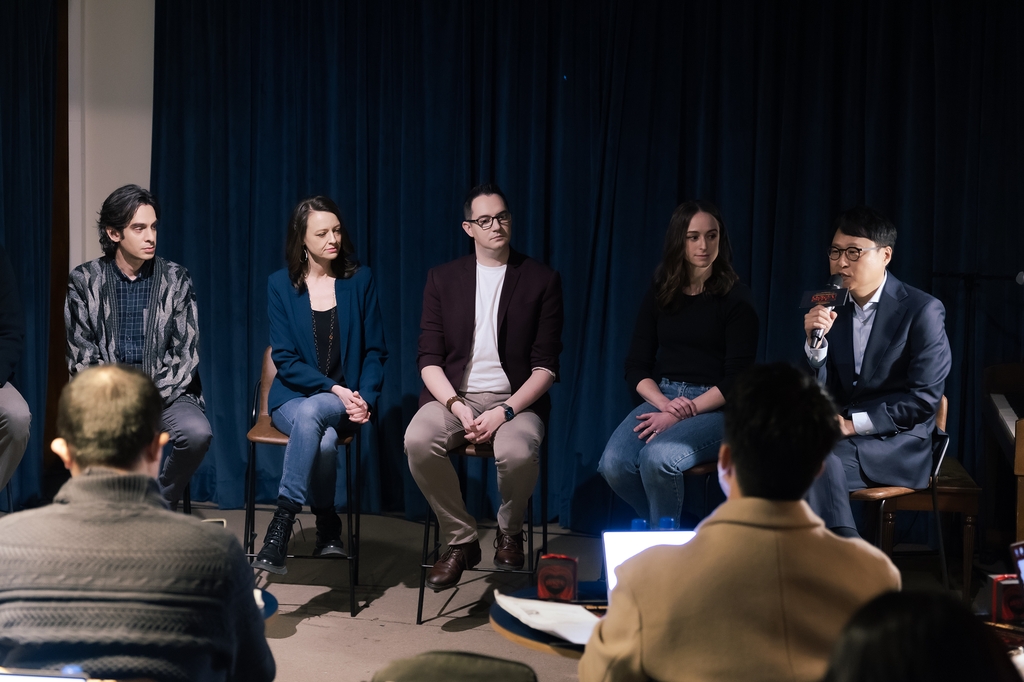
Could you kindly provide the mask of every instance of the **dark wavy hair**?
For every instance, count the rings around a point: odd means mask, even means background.
[[[76,375],[63,389],[59,398],[56,427],[58,436],[65,439],[74,452],[75,459],[82,469],[92,466],[106,466],[121,469],[131,469],[139,459],[144,447],[149,444],[160,431],[163,400],[150,377],[138,370],[124,365],[108,364],[89,368]]]
[[[134,184],[130,184],[118,188],[108,196],[102,205],[97,223],[101,248],[106,256],[113,257],[117,250],[118,244],[110,239],[105,229],[109,227],[122,234],[124,230],[129,224],[139,207],[143,205],[151,205],[158,221],[160,216],[160,209],[154,197],[149,191]]]
[[[338,218],[341,228],[341,253],[332,263],[331,269],[334,276],[340,279],[350,279],[359,268],[359,262],[354,254],[355,250],[339,208],[330,198],[318,195],[304,199],[296,205],[289,220],[285,250],[285,255],[290,280],[294,288],[300,293],[305,290],[305,278],[308,273],[308,257],[305,253],[304,242],[309,212],[316,211],[332,213]]]
[[[719,228],[719,245],[718,254],[712,265],[712,272],[703,289],[707,295],[724,296],[739,279],[731,265],[731,248],[725,224],[717,207],[709,202],[698,200],[682,203],[673,212],[665,237],[662,260],[654,273],[654,282],[656,297],[661,308],[669,308],[675,303],[689,280],[686,256],[686,237],[691,220],[699,212],[707,213],[715,219]]]

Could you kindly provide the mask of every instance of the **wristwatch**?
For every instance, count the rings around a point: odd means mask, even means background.
[[[503,408],[506,422],[511,421],[515,417],[515,413],[513,409],[507,403],[503,403],[499,406]]]
[[[456,394],[447,400],[446,407],[450,413],[452,406],[455,402],[460,402],[466,404],[464,399],[460,395]]]

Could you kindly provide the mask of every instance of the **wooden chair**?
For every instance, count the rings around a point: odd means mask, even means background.
[[[533,575],[536,567],[536,560],[547,552],[548,533],[547,528],[547,502],[548,474],[546,448],[542,442],[540,454],[541,517],[542,537],[541,546],[538,552],[534,553],[533,497],[527,502],[527,520],[524,528],[527,538],[527,546],[526,551],[527,563],[525,568],[513,570],[474,567],[466,571]],[[422,615],[427,573],[438,558],[440,549],[439,523],[428,505],[427,516],[424,523],[424,532],[416,625],[422,624],[423,620]],[[484,460],[495,457],[491,444],[479,445],[467,444],[449,451],[449,456],[456,455],[465,458],[475,458],[481,460],[482,468],[487,467]],[[430,533],[432,527],[434,531],[433,549],[430,545]],[[484,558],[481,563],[486,560],[487,550],[482,547]],[[463,466],[460,477],[465,480],[465,470]]]
[[[921,490],[895,486],[869,488],[852,492],[850,500],[880,503],[880,522],[879,546],[887,555],[892,556],[896,511],[933,511],[939,545],[939,553],[943,584],[948,589],[948,574],[940,516],[940,512],[960,512],[963,516],[963,601],[969,601],[973,562],[975,526],[978,513],[980,489],[957,459],[945,457],[950,440],[945,430],[948,407],[947,399],[943,395],[936,417],[936,432],[933,436],[933,467],[929,487]]]
[[[272,348],[268,346],[264,352],[261,377],[254,389],[250,426],[247,436],[249,449],[245,483],[245,515],[243,536],[247,555],[254,557],[256,481],[257,477],[256,458],[256,444],[286,446],[289,438],[273,426],[268,409],[269,390],[278,371],[271,357]],[[361,476],[359,440],[353,435],[339,435],[338,446],[345,445],[346,481],[347,554],[343,556],[320,557],[288,555],[289,559],[298,558],[335,560],[340,559],[349,561],[350,615],[355,616],[358,609],[355,593],[358,576],[359,544],[359,509]],[[356,440],[355,475],[353,479],[352,442]]]

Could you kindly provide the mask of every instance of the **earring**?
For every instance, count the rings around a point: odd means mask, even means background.
[[[307,251],[305,247],[303,247],[301,260],[304,264],[308,260]]]

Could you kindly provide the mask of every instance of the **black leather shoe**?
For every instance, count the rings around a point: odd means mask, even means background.
[[[333,507],[324,508],[312,507],[312,511],[316,518],[316,542],[312,557],[345,557],[344,547],[341,537],[342,522]]]
[[[523,548],[523,533],[512,535],[506,535],[499,529],[496,534],[494,542],[495,553],[494,558],[494,565],[498,568],[508,570],[515,570],[522,569],[525,564],[525,556]]]
[[[437,591],[453,587],[458,584],[464,570],[475,567],[480,561],[482,557],[481,549],[477,539],[471,542],[457,545],[450,545],[444,555],[434,565],[427,576],[426,585]]]
[[[312,553],[312,557],[346,557],[343,542],[339,536],[334,538],[323,538],[318,531],[317,535],[315,547]]]
[[[266,533],[263,546],[251,565],[253,568],[283,575],[287,573],[287,569],[285,565],[288,543],[290,539],[292,527],[295,519],[295,512],[280,506],[276,510]]]

